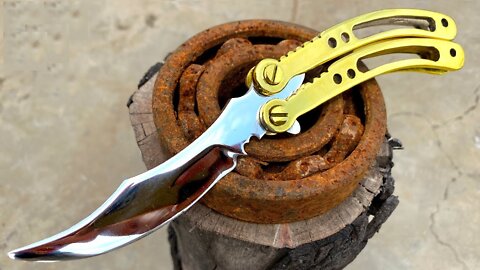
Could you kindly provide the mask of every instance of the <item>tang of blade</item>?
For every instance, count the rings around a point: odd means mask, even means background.
[[[274,98],[285,99],[295,92],[303,82],[304,75],[300,74],[290,80],[284,90],[275,95],[267,97],[258,94],[252,85],[246,94],[242,97],[231,99],[217,120],[201,136],[179,153],[153,169],[124,181],[116,191],[95,211],[83,220],[65,231],[43,240],[9,252],[10,258],[34,261],[52,261],[77,259],[99,255],[131,243],[151,233],[186,211],[201,198],[224,176],[235,168],[237,155],[246,155],[244,146],[252,136],[259,138],[263,137],[266,131],[259,121],[259,111],[263,104]]]

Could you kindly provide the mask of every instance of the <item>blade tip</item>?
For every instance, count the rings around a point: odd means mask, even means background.
[[[11,250],[13,251],[9,251],[7,254],[10,259],[14,260],[18,259],[17,254],[17,250]]]
[[[36,260],[38,254],[35,253],[26,248],[20,248],[11,251],[7,253],[8,257],[13,260],[23,260],[25,261]]]

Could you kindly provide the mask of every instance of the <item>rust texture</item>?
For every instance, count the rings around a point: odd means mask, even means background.
[[[328,211],[347,198],[359,184],[366,171],[373,163],[382,143],[386,129],[386,112],[382,94],[375,80],[370,80],[337,97],[299,118],[303,131],[295,136],[283,134],[272,137],[266,136],[261,141],[254,139],[245,147],[249,156],[240,158],[236,170],[225,177],[203,198],[202,203],[227,216],[257,223],[282,223],[308,219]],[[246,92],[244,79],[249,69],[263,58],[277,58],[315,36],[318,32],[297,25],[276,21],[250,20],[221,25],[202,32],[188,40],[167,58],[157,77],[153,93],[153,110],[155,124],[158,130],[160,141],[168,157],[178,153],[214,122],[229,98],[239,96]]]

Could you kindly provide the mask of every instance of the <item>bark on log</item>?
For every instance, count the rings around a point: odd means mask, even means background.
[[[215,269],[341,269],[353,260],[365,246],[367,242],[380,228],[397,206],[398,198],[393,195],[394,181],[391,175],[392,161],[392,149],[399,147],[398,142],[387,135],[376,161],[358,187],[348,199],[327,213],[307,220],[285,224],[254,224],[230,218],[213,211],[199,203],[169,225],[169,238],[174,265],[174,269],[192,270]],[[152,168],[167,159],[159,142],[152,114],[152,90],[157,72],[161,65],[156,64],[139,83],[139,88],[127,103],[137,142],[147,168]]]

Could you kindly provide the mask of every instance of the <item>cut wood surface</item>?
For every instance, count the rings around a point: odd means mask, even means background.
[[[390,172],[392,165],[392,146],[395,142],[387,136],[375,162],[352,195],[338,206],[324,214],[307,220],[284,224],[256,224],[233,219],[220,214],[199,203],[194,206],[171,224],[169,230],[171,247],[176,269],[340,269],[353,260],[393,211],[398,203],[397,197],[393,196],[394,182]],[[152,106],[152,91],[159,65],[155,65],[140,82],[139,88],[132,96],[128,103],[132,125],[145,165],[150,169],[162,163],[167,157],[159,142],[157,131],[153,121]]]

